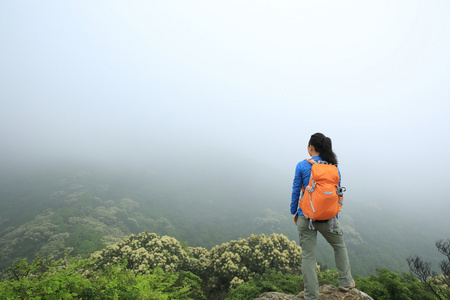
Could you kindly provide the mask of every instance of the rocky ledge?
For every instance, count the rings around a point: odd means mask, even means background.
[[[340,291],[337,287],[330,285],[322,285],[319,290],[320,294],[318,299],[321,300],[374,300],[371,297],[355,288],[354,288],[347,292]],[[288,295],[280,293],[274,292],[270,292],[264,293],[254,300],[305,300],[303,291],[297,295]]]

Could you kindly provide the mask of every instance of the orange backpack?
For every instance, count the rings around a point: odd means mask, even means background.
[[[343,202],[343,192],[346,188],[340,188],[339,185],[340,178],[337,166],[328,163],[324,161],[319,161],[311,159],[306,160],[312,164],[310,180],[308,185],[306,188],[302,188],[302,192],[300,196],[299,206],[307,219],[316,220],[326,220],[333,219],[341,211]]]

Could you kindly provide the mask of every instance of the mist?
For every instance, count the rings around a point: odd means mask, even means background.
[[[384,1],[373,3],[323,1],[316,3],[294,1],[282,3],[257,3],[233,1],[219,4],[196,1],[170,3],[148,2],[65,2],[49,1],[44,3],[3,1],[0,5],[0,70],[0,137],[2,145],[0,169],[5,174],[35,166],[69,163],[99,164],[127,168],[146,167],[167,172],[175,184],[188,180],[188,173],[200,181],[214,178],[224,181],[236,174],[245,175],[242,187],[258,188],[255,179],[263,173],[279,194],[274,200],[285,206],[287,217],[295,165],[307,156],[306,148],[310,135],[321,132],[333,139],[333,147],[338,156],[343,185],[348,188],[346,202],[371,202],[389,207],[402,213],[443,218],[450,208],[445,189],[449,185],[450,153],[449,127],[450,37],[449,3],[442,1]]]

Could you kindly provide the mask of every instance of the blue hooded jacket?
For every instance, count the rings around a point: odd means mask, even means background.
[[[290,207],[290,211],[292,215],[298,214],[302,216],[304,215],[298,204],[299,200],[300,193],[303,187],[305,187],[309,184],[312,166],[310,162],[303,160],[298,163],[296,167],[295,174],[293,182],[291,202]],[[323,159],[319,156],[313,156],[312,159],[321,161]],[[341,177],[340,172],[338,167],[339,177],[339,187],[341,182]]]

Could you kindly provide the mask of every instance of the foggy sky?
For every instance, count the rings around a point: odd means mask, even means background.
[[[375,190],[392,191],[392,201],[415,200],[425,196],[434,204],[450,205],[445,190],[422,191],[422,185],[448,186],[450,163],[449,119],[450,105],[450,1],[397,1],[213,1],[0,1],[0,126],[1,152],[0,167],[13,167],[33,161],[89,159],[116,163],[122,160],[137,164],[152,159],[175,163],[196,159],[228,161],[237,156],[276,168],[287,181],[286,202],[290,201],[290,188],[296,163],[307,157],[306,146],[311,134],[321,132],[332,138],[343,178],[351,196],[362,201]]]

